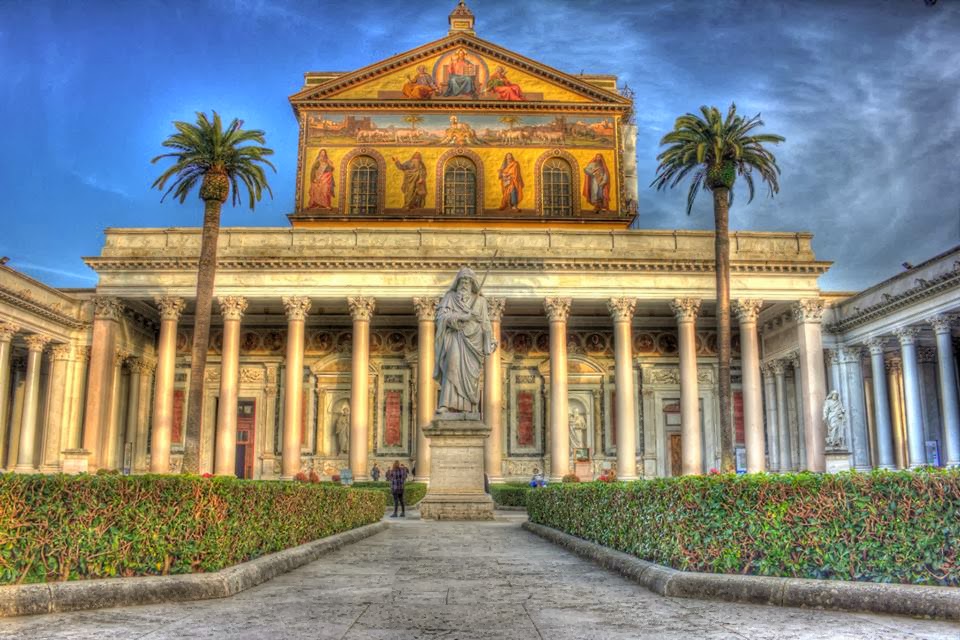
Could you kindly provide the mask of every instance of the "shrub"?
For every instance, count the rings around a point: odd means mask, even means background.
[[[489,488],[491,496],[496,506],[526,507],[527,503],[527,494],[531,491],[531,487],[525,483],[508,483],[506,484],[491,484]]]
[[[419,482],[406,482],[404,489],[404,501],[407,506],[413,506],[425,497],[427,490],[427,484]],[[386,495],[390,504],[392,504],[392,495],[390,483],[384,482],[368,482],[356,482],[351,485],[353,488],[374,489],[381,491]]]
[[[309,482],[315,484],[320,483],[321,479],[320,475],[314,470],[310,470],[308,478]]]
[[[576,474],[570,473],[563,476],[562,481],[564,483],[576,483],[581,482],[579,478]]]
[[[121,576],[160,575],[211,571],[381,520],[386,504],[381,493],[322,485],[244,480],[226,477],[207,479],[184,475],[155,476],[19,475],[0,475],[0,583],[26,583]]]
[[[334,483],[340,483],[341,479],[340,475],[339,474],[335,474],[331,476],[331,481]]]
[[[629,483],[588,483],[553,486],[529,494],[528,507],[531,521],[655,562],[682,570],[774,576],[960,586],[960,469],[946,470],[828,474],[738,475],[733,474],[634,481]]]
[[[308,474],[303,471],[299,471],[294,475],[293,480],[296,482],[308,482]]]

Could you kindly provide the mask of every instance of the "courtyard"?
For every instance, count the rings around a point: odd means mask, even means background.
[[[0,621],[0,638],[56,639],[112,638],[284,638],[349,639],[358,638],[500,638],[533,639],[737,638],[790,640],[803,638],[960,639],[960,624],[890,616],[770,607],[661,597],[613,573],[542,540],[520,528],[527,514],[499,511],[495,522],[425,522],[411,509],[407,519],[390,519],[391,529],[325,556],[306,566],[227,599],[26,617]]]

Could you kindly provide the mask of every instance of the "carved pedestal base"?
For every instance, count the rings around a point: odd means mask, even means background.
[[[431,460],[430,483],[427,494],[420,504],[420,516],[425,519],[448,520],[492,520],[494,515],[494,505],[491,497],[484,492],[484,441],[489,436],[490,428],[479,420],[441,418],[433,420],[423,433],[430,440]]]
[[[826,462],[825,471],[828,473],[836,473],[842,471],[848,471],[851,469],[850,456],[850,452],[843,450],[828,450],[825,455]]]
[[[76,474],[88,472],[88,464],[90,452],[82,449],[70,449],[62,451],[63,459],[61,469],[62,473],[67,474]]]

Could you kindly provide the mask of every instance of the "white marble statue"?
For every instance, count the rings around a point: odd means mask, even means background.
[[[338,454],[347,454],[349,449],[350,427],[350,409],[349,405],[345,404],[341,407],[340,414],[335,421],[335,435],[337,440]]]
[[[478,414],[481,400],[480,385],[485,357],[495,351],[497,344],[490,322],[487,302],[480,292],[481,285],[472,269],[463,266],[456,276],[453,283],[440,302],[436,311],[435,360],[434,378],[440,384],[440,393],[437,415],[452,414]]]
[[[579,407],[573,407],[568,417],[569,426],[570,448],[577,449],[586,447],[586,422],[585,418],[581,413]]]
[[[827,395],[824,402],[822,417],[827,430],[826,437],[826,444],[828,448],[835,449],[841,449],[845,447],[845,436],[846,412],[838,393],[835,389]]]

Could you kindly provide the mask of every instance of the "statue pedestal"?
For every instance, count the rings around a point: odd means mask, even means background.
[[[835,473],[843,471],[847,471],[851,470],[850,451],[839,449],[830,450],[828,449],[825,454],[825,471],[828,473]]]
[[[446,417],[434,419],[422,433],[430,440],[431,462],[431,476],[427,494],[419,505],[421,518],[440,520],[492,520],[494,516],[494,504],[492,498],[484,492],[484,442],[490,433],[490,428],[472,415],[465,415],[461,418],[453,419]]]

